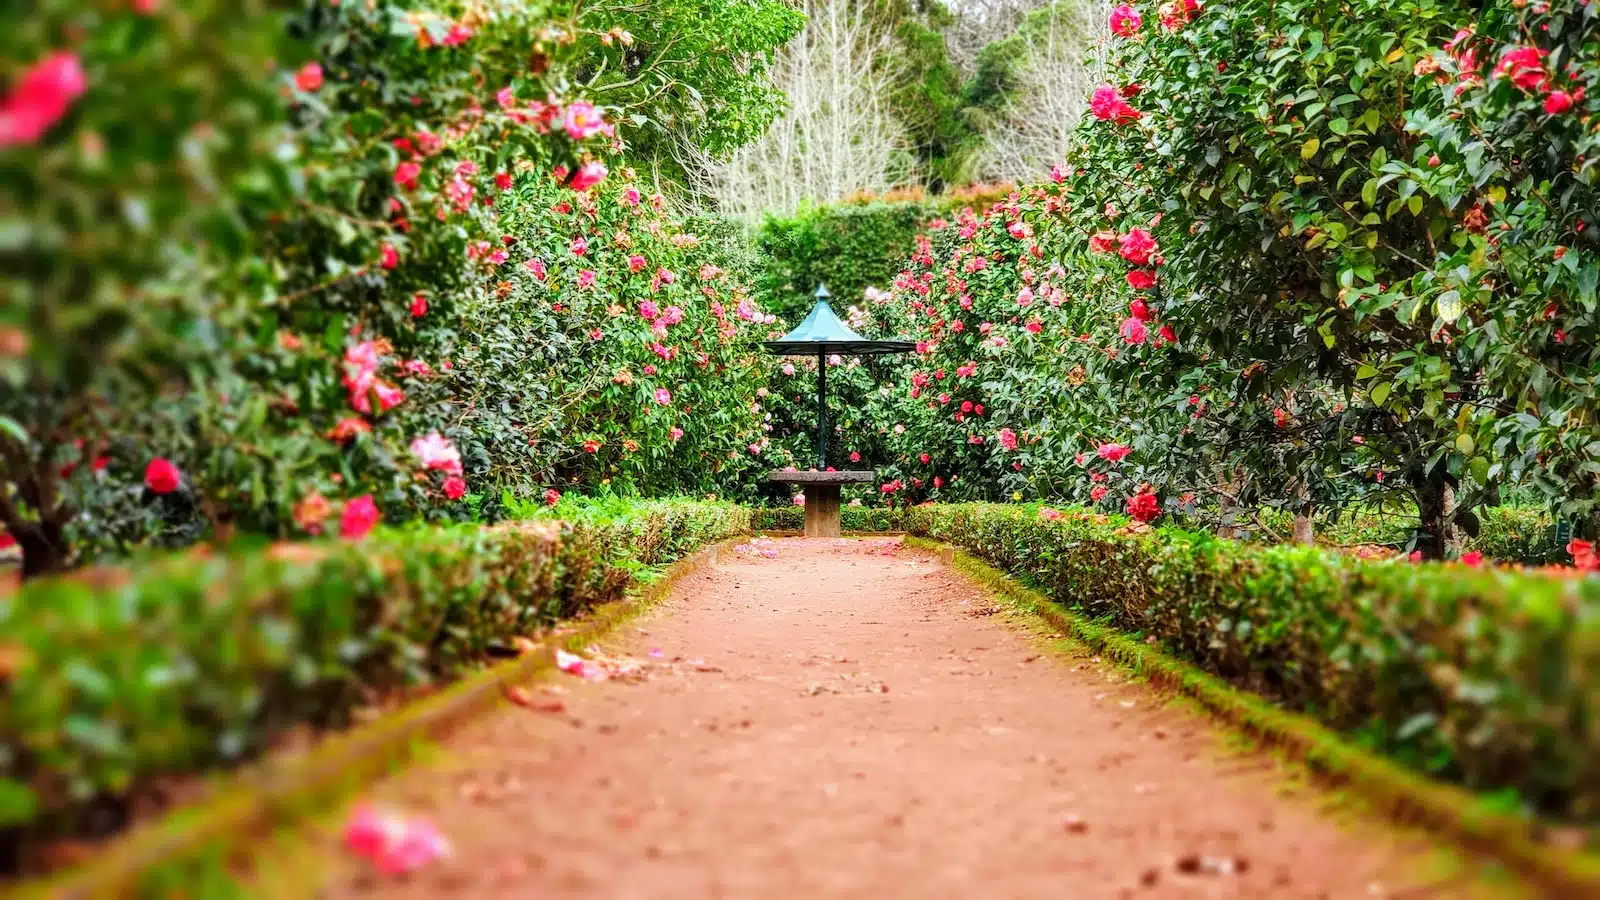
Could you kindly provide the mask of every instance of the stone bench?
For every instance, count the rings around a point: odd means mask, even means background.
[[[805,494],[805,515],[804,534],[808,537],[838,537],[840,533],[840,513],[841,485],[848,483],[871,483],[877,480],[876,472],[871,470],[835,471],[776,471],[769,473],[768,480],[773,482],[798,485]]]

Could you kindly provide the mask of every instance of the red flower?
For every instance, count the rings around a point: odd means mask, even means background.
[[[370,432],[370,425],[363,419],[356,417],[346,417],[338,422],[328,433],[328,438],[336,442],[345,443],[362,433]]]
[[[1152,287],[1156,282],[1156,275],[1151,271],[1144,269],[1135,269],[1129,271],[1126,276],[1127,283],[1136,290],[1143,290]]]
[[[415,162],[407,161],[399,164],[394,171],[393,180],[396,185],[409,189],[415,189],[417,185],[417,179],[421,171],[421,165]]]
[[[71,103],[85,92],[87,84],[78,57],[71,52],[59,52],[45,58],[23,73],[8,96],[0,104],[0,148],[38,141],[66,112]]]
[[[1130,37],[1137,33],[1142,26],[1142,16],[1131,6],[1125,4],[1116,7],[1110,12],[1109,25],[1112,33],[1121,37]]]
[[[158,494],[166,494],[177,490],[181,482],[181,474],[178,468],[168,459],[158,457],[151,460],[147,467],[145,474],[145,485],[152,491]]]
[[[1573,557],[1575,567],[1587,570],[1600,569],[1600,557],[1595,554],[1593,544],[1588,540],[1572,539],[1567,546],[1567,550]]]
[[[463,478],[459,476],[449,476],[444,481],[442,486],[446,497],[451,500],[458,500],[465,494],[466,488],[466,484]]]
[[[380,263],[383,269],[394,269],[398,264],[399,258],[396,250],[392,245],[385,243],[381,248],[381,256]]]
[[[1494,77],[1508,77],[1519,88],[1530,93],[1542,92],[1548,86],[1548,75],[1544,69],[1544,60],[1548,55],[1548,51],[1535,47],[1517,47],[1506,52],[1492,73]]]
[[[497,188],[503,191],[508,190],[513,186],[514,182],[513,176],[505,172],[499,172],[493,177]]]
[[[1128,514],[1139,521],[1147,523],[1160,516],[1160,503],[1156,496],[1147,488],[1141,490],[1133,497],[1128,499],[1126,509]]]
[[[1474,566],[1481,566],[1483,559],[1481,551],[1469,551],[1460,555],[1459,561],[1465,565]]]
[[[920,462],[924,464],[928,464],[931,460],[930,454],[923,452],[919,457]]]
[[[1143,322],[1147,322],[1151,320],[1153,314],[1145,300],[1141,298],[1136,298],[1130,304],[1130,315],[1134,318],[1138,319]]]
[[[418,293],[413,298],[410,308],[410,315],[414,318],[420,318],[426,315],[429,308],[427,299],[424,294]]]
[[[300,91],[307,92],[313,92],[319,89],[323,83],[323,70],[317,62],[308,62],[295,74],[295,84]]]
[[[1114,231],[1099,231],[1089,239],[1089,249],[1096,253],[1108,253],[1112,251],[1118,238]]]
[[[547,505],[554,506],[559,502],[561,495],[558,491],[552,488],[547,490],[543,496]]]
[[[1164,323],[1158,331],[1158,338],[1162,341],[1172,343],[1176,343],[1176,335],[1170,324]]]
[[[1096,88],[1091,98],[1090,111],[1097,119],[1119,125],[1128,124],[1141,118],[1141,113],[1129,105],[1113,85],[1106,83]]]
[[[1101,501],[1108,492],[1108,488],[1097,485],[1091,489],[1090,494],[1091,501],[1097,503]]]
[[[1152,255],[1158,251],[1158,245],[1149,232],[1143,229],[1135,227],[1126,234],[1117,238],[1120,245],[1119,252],[1123,259],[1136,266],[1148,265]]]
[[[365,537],[379,521],[380,515],[371,495],[367,494],[347,502],[341,515],[340,536],[347,540],[359,540]]]
[[[1108,443],[1097,446],[1096,451],[1098,457],[1114,463],[1118,462],[1127,456],[1132,451],[1128,446],[1115,443]]]
[[[1552,91],[1546,98],[1544,102],[1544,109],[1548,115],[1558,115],[1569,111],[1582,96],[1583,92],[1581,88],[1573,94],[1563,90]]]
[[[583,165],[573,177],[571,184],[572,189],[576,191],[585,191],[603,181],[608,176],[608,170],[603,164],[597,161],[593,161]]]

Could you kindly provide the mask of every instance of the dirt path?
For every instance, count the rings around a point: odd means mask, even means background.
[[[565,712],[512,708],[470,725],[450,739],[445,760],[413,768],[375,789],[375,799],[429,816],[455,843],[454,857],[404,879],[377,881],[342,864],[326,896],[686,898],[901,897],[1084,898],[1115,897],[1317,898],[1465,896],[1464,886],[1441,877],[1427,846],[1382,827],[1320,817],[1305,797],[1283,797],[1284,779],[1264,756],[1226,752],[1204,719],[1170,705],[1110,667],[1045,651],[958,574],[893,541],[805,541],[778,541],[776,558],[745,555],[685,579],[665,606],[620,633],[611,647],[651,663],[643,681],[594,684],[559,675]]]

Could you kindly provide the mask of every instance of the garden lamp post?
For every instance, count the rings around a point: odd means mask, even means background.
[[[828,303],[830,296],[825,285],[819,285],[815,293],[816,302],[807,317],[789,333],[776,340],[763,342],[765,350],[778,355],[815,357],[818,364],[817,389],[818,413],[817,442],[817,464],[815,472],[772,472],[769,477],[771,481],[812,486],[813,490],[807,493],[806,514],[806,535],[811,536],[838,536],[838,524],[840,485],[846,482],[871,482],[877,475],[871,470],[859,471],[829,472],[826,460],[828,419],[826,398],[828,357],[835,354],[861,356],[908,352],[916,348],[911,341],[877,340],[861,337],[842,322]]]

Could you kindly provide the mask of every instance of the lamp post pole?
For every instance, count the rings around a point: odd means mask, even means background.
[[[819,351],[817,359],[819,368],[818,377],[818,432],[817,437],[818,459],[818,471],[826,471],[826,440],[827,418],[826,390],[827,386],[826,368],[827,362],[825,353]]]

